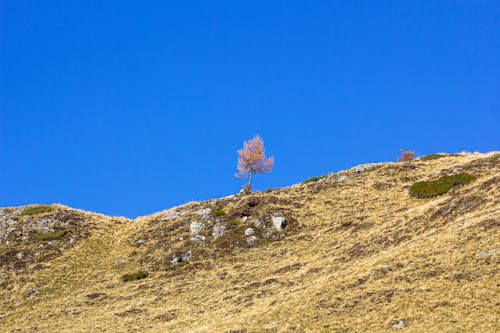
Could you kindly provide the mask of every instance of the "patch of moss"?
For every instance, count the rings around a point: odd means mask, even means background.
[[[37,235],[37,240],[42,241],[48,241],[55,240],[61,238],[67,234],[67,231],[65,230],[58,230],[60,231],[48,232],[39,232]]]
[[[230,221],[229,222],[230,225],[236,226],[241,224],[241,221],[237,219],[234,219]]]
[[[305,184],[317,181],[326,177],[327,176],[316,176],[318,177],[313,177],[308,179],[304,181],[303,180],[303,184]]]
[[[55,210],[55,207],[50,206],[46,205],[41,205],[39,206],[29,207],[24,210],[20,215],[23,216],[31,216],[40,214],[45,213],[51,212]]]
[[[474,175],[466,173],[460,173],[455,175],[449,176],[444,176],[436,180],[432,181],[422,181],[418,182],[411,186],[410,191],[410,195],[417,198],[429,198],[441,195],[446,193],[453,187],[459,185],[466,184],[472,181],[476,178]]]
[[[143,271],[140,271],[136,272],[123,275],[121,278],[122,281],[125,282],[139,280],[148,277],[148,273]]]
[[[220,209],[218,210],[216,210],[214,214],[215,217],[225,216],[226,214],[226,212],[224,210]]]
[[[427,155],[420,158],[421,161],[427,161],[434,160],[448,156],[444,154],[429,154],[431,155]]]

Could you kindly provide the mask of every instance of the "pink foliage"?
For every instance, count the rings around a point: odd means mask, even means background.
[[[398,159],[399,162],[407,162],[411,161],[415,159],[415,153],[412,151],[408,151],[401,150],[400,149],[401,155]]]
[[[238,172],[235,176],[239,178],[248,178],[249,181],[245,188],[249,192],[251,188],[252,174],[262,174],[270,172],[273,168],[274,164],[274,157],[267,158],[265,155],[264,143],[262,139],[259,135],[255,135],[251,140],[245,141],[243,149],[238,151],[238,164],[237,166]]]

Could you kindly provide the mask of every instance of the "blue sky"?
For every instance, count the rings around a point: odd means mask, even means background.
[[[396,160],[400,149],[413,150],[422,155],[435,152],[488,151],[500,149],[500,1],[204,1],[45,1],[1,0],[0,5],[0,206],[34,203],[62,203],[77,208],[130,217],[152,213],[184,202],[223,196],[238,192],[243,181],[234,177],[238,148],[255,133],[263,136],[268,153],[275,156],[274,172],[254,178],[256,190],[292,185],[309,177],[343,169],[364,162]]]

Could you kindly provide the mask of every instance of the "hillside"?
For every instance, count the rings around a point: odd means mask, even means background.
[[[0,209],[0,332],[387,332],[500,332],[500,228],[500,153],[476,154],[436,155],[406,163],[382,163],[363,165],[290,187],[202,202],[195,202],[134,220],[111,217],[72,209],[61,205],[10,207]],[[445,177],[446,193],[425,198],[410,196],[410,189],[416,182],[437,180],[444,175],[472,175],[464,181],[452,183]]]

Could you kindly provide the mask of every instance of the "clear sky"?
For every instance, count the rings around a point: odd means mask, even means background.
[[[311,177],[369,162],[396,160],[400,149],[413,150],[420,155],[437,152],[486,151],[499,150],[500,136],[500,1],[473,0],[427,1],[53,1],[0,0],[0,206],[34,203],[61,203],[77,208],[130,217],[148,214],[192,200],[210,199],[238,192],[244,181],[235,178],[237,151],[254,133],[263,136],[268,154],[276,156],[274,172],[254,178],[258,190],[290,185]]]

